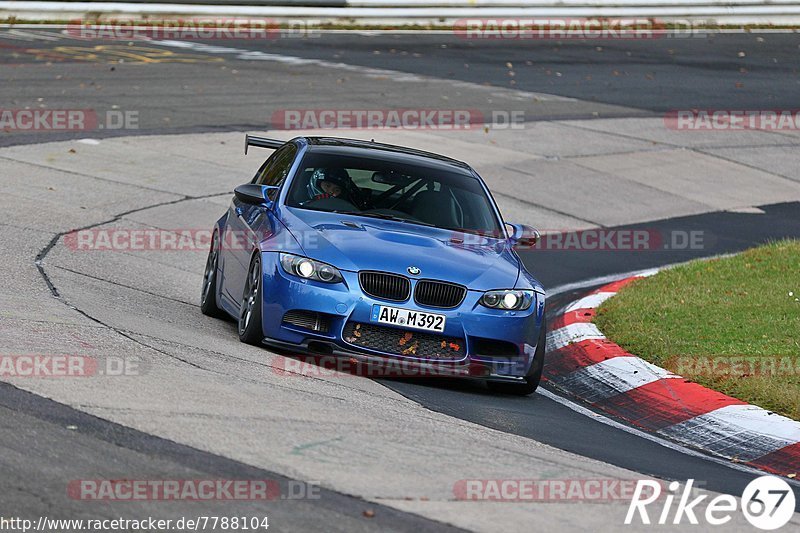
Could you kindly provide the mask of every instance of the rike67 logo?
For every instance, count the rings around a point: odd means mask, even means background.
[[[689,479],[679,496],[680,483],[676,481],[669,483],[667,496],[662,495],[662,485],[653,480],[638,480],[624,523],[628,525],[638,522],[647,525],[654,523],[659,525],[688,523],[695,525],[700,523],[697,517],[704,518],[707,524],[716,526],[727,524],[739,508],[747,521],[756,528],[769,531],[778,529],[787,524],[793,515],[795,507],[795,495],[790,485],[780,477],[765,475],[752,480],[744,489],[740,503],[734,496],[723,494],[715,497],[705,503],[705,512],[701,514],[698,508],[708,498],[709,494],[700,494],[693,498],[693,479]],[[655,511],[652,521],[648,511]],[[653,508],[648,509],[648,505],[658,502]]]

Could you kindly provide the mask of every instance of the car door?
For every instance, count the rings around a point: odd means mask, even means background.
[[[259,242],[273,235],[277,221],[274,217],[274,211],[261,206],[244,203],[234,196],[229,209],[226,227],[225,244],[227,249],[224,253],[226,262],[223,283],[223,293],[237,306],[241,303],[246,277],[253,251]],[[256,174],[251,183],[262,185],[281,186],[288,175],[297,154],[297,148],[293,143],[279,149],[265,162]],[[277,199],[277,194],[274,194],[273,200]]]

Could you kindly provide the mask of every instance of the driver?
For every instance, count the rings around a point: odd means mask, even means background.
[[[351,187],[352,183],[347,171],[341,168],[319,168],[315,170],[310,179],[307,187],[309,195],[307,202],[329,198],[339,198],[348,199],[351,195]]]

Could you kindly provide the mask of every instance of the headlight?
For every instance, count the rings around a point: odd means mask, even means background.
[[[285,253],[280,253],[280,260],[282,267],[287,273],[303,278],[330,283],[337,283],[343,280],[341,273],[333,266],[304,257]]]
[[[525,310],[531,307],[534,297],[534,291],[528,290],[496,290],[487,292],[480,298],[480,304],[489,308],[505,310]]]

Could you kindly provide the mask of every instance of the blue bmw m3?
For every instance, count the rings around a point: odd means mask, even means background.
[[[299,137],[286,142],[247,135],[245,145],[275,150],[249,183],[237,187],[228,211],[215,224],[202,287],[201,310],[205,315],[237,319],[240,341],[303,353],[350,358],[367,365],[394,361],[446,375],[483,379],[493,391],[510,394],[530,394],[537,388],[542,374],[545,339],[545,292],[541,285],[525,268],[514,247],[535,245],[539,233],[527,226],[505,223],[485,183],[469,165],[440,155],[381,143],[326,137]]]

